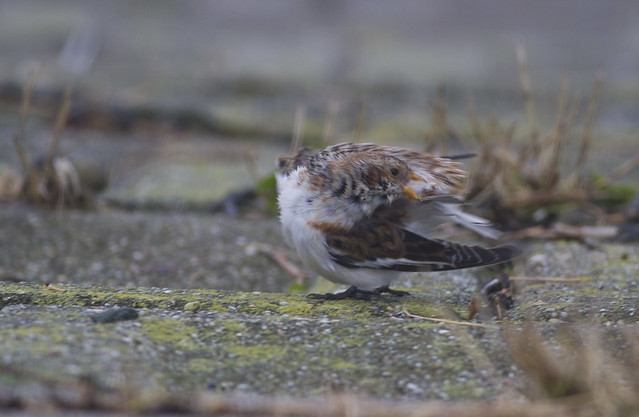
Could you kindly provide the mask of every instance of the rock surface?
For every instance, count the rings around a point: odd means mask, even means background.
[[[112,389],[123,386],[232,393],[286,394],[305,397],[339,391],[395,400],[525,399],[530,382],[511,357],[507,335],[519,328],[523,320],[532,320],[541,330],[549,344],[558,346],[563,331],[578,337],[591,330],[604,333],[603,346],[613,345],[627,330],[637,327],[639,250],[636,246],[605,245],[603,251],[591,251],[576,243],[549,243],[529,247],[515,267],[515,273],[561,278],[580,277],[579,282],[521,284],[515,307],[502,323],[494,320],[489,309],[467,325],[430,322],[417,316],[462,320],[479,288],[477,277],[491,272],[466,271],[434,274],[407,274],[396,286],[413,292],[407,297],[383,296],[370,302],[350,300],[318,303],[284,292],[291,281],[269,258],[248,254],[237,245],[222,254],[224,269],[211,264],[198,266],[206,271],[203,279],[190,283],[188,263],[173,260],[212,252],[210,230],[215,226],[220,235],[235,234],[237,240],[250,230],[251,240],[277,241],[276,225],[262,219],[257,223],[190,215],[100,213],[98,222],[95,213],[21,211],[17,218],[14,207],[2,207],[3,223],[17,229],[5,228],[2,248],[4,281],[0,285],[0,336],[2,365],[50,381],[92,379],[98,386]],[[133,307],[140,314],[137,319],[101,324],[91,318],[108,307]],[[167,258],[171,249],[171,259],[185,269],[137,274],[131,272]],[[19,378],[8,385],[29,391],[29,378]],[[623,355],[624,345],[616,345],[615,355]],[[113,250],[126,236],[127,246]],[[6,282],[15,278],[29,282]]]

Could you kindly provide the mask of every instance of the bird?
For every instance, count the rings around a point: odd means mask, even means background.
[[[442,271],[493,265],[510,261],[521,253],[517,247],[505,245],[489,248],[432,238],[433,231],[440,224],[453,221],[490,239],[497,239],[500,233],[487,220],[461,210],[463,199],[460,195],[465,174],[456,157],[444,157],[403,148],[366,143],[347,143],[334,145],[315,151],[305,146],[291,155],[278,157],[276,179],[283,237],[306,267],[333,282],[349,286],[347,290],[338,293],[308,294],[311,299],[327,300],[351,298],[369,300],[374,296],[385,293],[401,296],[409,292],[390,289],[390,284],[403,272]]]

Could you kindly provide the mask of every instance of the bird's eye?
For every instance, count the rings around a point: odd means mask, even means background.
[[[397,176],[399,172],[400,171],[396,168],[392,168],[391,167],[390,172],[393,176]]]

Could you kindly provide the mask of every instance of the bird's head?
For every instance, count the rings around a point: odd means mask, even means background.
[[[356,202],[367,205],[373,210],[381,205],[389,205],[399,199],[419,199],[418,195],[407,184],[412,180],[421,180],[421,178],[412,172],[406,162],[392,156],[381,154],[374,154],[364,158],[359,158],[353,161],[349,161],[352,180],[350,196]]]

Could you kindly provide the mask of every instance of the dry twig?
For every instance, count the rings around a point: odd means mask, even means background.
[[[535,103],[533,97],[530,79],[527,68],[527,54],[524,45],[520,43],[516,47],[517,60],[519,71],[521,89],[524,100],[530,133],[530,138],[532,143],[536,142],[539,135],[539,128],[537,119]]]
[[[542,277],[524,277],[526,276],[516,277],[518,276],[512,277],[512,276],[508,278],[513,281],[537,282],[560,283],[576,283],[583,282],[584,278],[577,277],[573,278],[564,278]]]
[[[29,72],[26,84],[22,92],[17,133],[14,137],[14,145],[22,166],[23,175],[27,176],[31,169],[31,163],[25,150],[23,144],[25,132],[26,121],[29,113],[31,97],[35,84],[42,70],[41,66],[37,71],[33,72],[34,71]]]
[[[511,232],[506,232],[502,237],[506,240],[520,240],[529,238],[544,239],[556,239],[567,238],[576,239],[597,238],[601,239],[612,238],[617,236],[619,229],[615,226],[573,226],[561,223],[555,223],[551,229],[539,226],[535,226]]]
[[[296,108],[294,119],[293,134],[290,152],[293,153],[299,148],[302,141],[303,130],[306,114],[306,108],[302,105],[298,105]]]
[[[586,116],[584,129],[582,136],[581,144],[573,173],[571,177],[567,179],[566,184],[567,187],[577,186],[582,186],[581,181],[587,162],[592,140],[592,127],[599,98],[599,94],[603,83],[604,75],[600,71],[597,76]]]
[[[280,249],[275,249],[266,244],[254,243],[251,245],[260,252],[270,257],[285,271],[294,278],[294,281],[299,284],[303,283],[305,278],[309,275],[289,260],[287,256],[288,252]]]
[[[559,216],[576,208],[595,214],[598,224],[603,224],[607,215],[631,199],[633,190],[629,187],[609,187],[611,182],[639,167],[639,154],[623,164],[607,176],[595,176],[590,182],[584,175],[592,141],[592,128],[603,78],[600,73],[597,77],[586,113],[582,122],[583,132],[574,157],[570,140],[575,134],[580,114],[580,101],[569,93],[567,77],[563,79],[561,90],[558,96],[556,118],[553,128],[547,134],[540,134],[536,109],[527,67],[526,51],[522,45],[517,45],[517,52],[521,89],[525,104],[530,136],[521,150],[512,146],[515,124],[509,129],[502,128],[495,118],[490,118],[484,127],[478,120],[471,99],[468,100],[468,117],[472,134],[480,148],[479,157],[472,161],[469,171],[466,198],[479,206],[480,214],[513,229],[528,225],[533,221],[537,224],[548,224],[555,221]],[[522,232],[522,237],[590,237],[591,230],[575,230],[560,226],[550,232],[534,229]],[[439,125],[446,118],[438,114]],[[438,106],[440,112],[446,107]],[[609,237],[607,232],[600,237]],[[509,238],[519,237],[513,234]]]
[[[53,136],[51,144],[45,159],[45,167],[49,167],[52,166],[52,162],[59,146],[61,135],[66,125],[68,118],[71,105],[71,89],[69,85],[64,91],[62,101],[58,112],[56,118],[53,132]]]
[[[496,328],[495,326],[485,325],[487,324],[469,322],[453,320],[440,318],[430,317],[420,315],[412,313],[407,309],[406,304],[404,304],[401,311],[407,316],[413,318],[435,322],[442,323],[473,327],[487,328],[491,329]]]
[[[333,131],[336,119],[339,111],[340,105],[339,101],[331,101],[328,106],[328,110],[322,132],[321,141],[324,146],[328,146],[332,142],[333,138]]]
[[[361,140],[363,133],[366,117],[366,112],[367,100],[364,95],[359,101],[358,112],[354,133],[353,142],[357,143]]]

